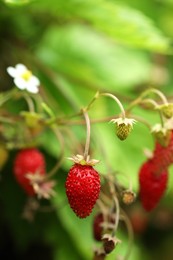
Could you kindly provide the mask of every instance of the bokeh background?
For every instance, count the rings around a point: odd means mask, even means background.
[[[123,0],[119,1],[111,0],[34,0],[0,0],[0,91],[4,92],[13,88],[13,83],[6,71],[7,66],[13,66],[18,63],[23,63],[37,75],[41,82],[41,94],[57,116],[65,117],[79,112],[81,108],[87,105],[98,90],[115,94],[121,101],[125,107],[144,90],[150,86],[160,89],[171,101],[173,97],[173,79],[172,75],[173,67],[172,51],[173,39],[173,0]],[[29,259],[56,260],[92,260],[92,251],[95,245],[92,234],[92,225],[95,211],[87,218],[82,220],[77,218],[68,206],[65,194],[64,183],[71,163],[66,159],[56,176],[57,182],[56,190],[57,194],[51,201],[40,201],[41,207],[35,213],[32,221],[22,218],[22,214],[27,202],[27,197],[15,181],[13,174],[13,162],[16,150],[9,152],[7,163],[1,168],[0,193],[0,259],[25,260]],[[150,215],[144,212],[137,197],[136,201],[132,206],[125,208],[134,226],[135,236],[130,260],[173,260],[173,180],[170,173],[169,184],[166,194],[156,209]],[[92,156],[100,160],[97,169],[105,175],[107,170],[106,164],[111,165],[113,171],[117,171],[132,179],[134,189],[138,194],[138,173],[140,166],[145,159],[144,148],[154,149],[154,140],[148,128],[140,123],[136,124],[132,133],[126,141],[122,142],[115,137],[114,125],[103,122],[92,124]],[[62,130],[66,136],[65,156],[69,157],[77,152],[77,148],[83,147],[85,140],[85,126],[75,123]],[[45,155],[48,169],[55,164],[61,152],[59,144],[51,132],[47,131],[40,136],[40,148]],[[92,120],[105,118],[119,113],[117,106],[112,100],[103,97],[95,102],[89,113]],[[118,235],[124,242],[106,259],[110,260],[117,259],[117,255],[125,255],[128,244],[127,231],[123,228],[119,228]],[[159,116],[154,112],[140,107],[133,110],[134,115],[142,117],[152,125],[159,120]],[[25,103],[21,100],[13,100],[7,103],[6,109],[12,113],[16,114],[25,109]],[[124,186],[128,185],[119,175],[120,180]]]

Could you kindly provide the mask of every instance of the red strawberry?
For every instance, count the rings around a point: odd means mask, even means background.
[[[131,209],[129,215],[131,223],[132,224],[133,230],[136,235],[140,235],[144,233],[147,228],[148,222],[148,216],[146,212],[140,208],[136,207],[136,204],[135,207]]]
[[[97,241],[101,241],[103,228],[102,228],[101,224],[102,224],[104,220],[103,218],[103,214],[101,213],[100,213],[96,215],[94,219],[93,226],[93,235],[95,240]]]
[[[78,164],[76,163],[70,170],[68,174],[65,186],[66,188],[66,192],[70,206],[78,217],[80,218],[84,218],[90,215],[95,204],[99,196],[100,190],[100,177],[97,171],[91,166]]]
[[[156,143],[155,149],[153,155],[153,159],[155,164],[157,164],[160,168],[164,169],[170,166],[173,162],[173,133],[172,133],[170,141],[168,145],[168,146],[165,147],[160,145],[159,143]]]
[[[30,180],[25,176],[28,174],[33,174],[33,175],[37,173],[37,174],[44,175],[45,173],[45,160],[43,155],[40,151],[35,148],[27,148],[29,149],[24,149],[18,152],[18,153],[16,156],[14,163],[14,174],[17,181],[20,185],[25,191],[28,195],[33,196],[35,193],[33,188],[30,183]]]
[[[145,210],[150,211],[157,206],[157,205],[164,193],[166,189],[168,180],[168,172],[169,171],[165,170],[158,174],[155,170],[155,163],[153,160],[149,160],[143,164],[140,170],[139,175],[139,179],[140,189],[139,193],[142,204],[145,209]]]

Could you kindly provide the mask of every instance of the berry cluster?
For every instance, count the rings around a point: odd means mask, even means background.
[[[86,137],[84,151],[79,154],[68,159],[72,160],[73,164],[68,172],[64,186],[69,205],[76,216],[82,219],[88,217],[92,212],[96,204],[98,212],[94,218],[93,229],[94,239],[100,242],[100,248],[94,251],[94,260],[103,259],[121,242],[117,237],[117,231],[120,220],[125,223],[128,233],[132,232],[130,223],[127,215],[123,208],[124,204],[129,205],[135,201],[135,194],[130,183],[128,188],[118,182],[117,178],[117,172],[109,166],[107,160],[104,162],[109,173],[105,174],[98,173],[94,166],[100,161],[89,158],[91,133],[90,129],[91,125],[88,113],[94,101],[103,96],[109,97],[114,100],[120,109],[120,113],[108,119],[115,125],[116,136],[122,141],[126,140],[132,130],[137,119],[151,128],[150,123],[143,119],[132,114],[131,110],[135,106],[149,105],[153,110],[161,115],[161,124],[154,125],[151,132],[156,137],[156,143],[152,158],[149,158],[141,167],[139,173],[139,184],[140,188],[139,193],[143,207],[147,211],[151,211],[158,203],[166,191],[168,180],[168,168],[173,162],[173,135],[172,126],[167,126],[162,117],[167,120],[173,117],[173,104],[168,102],[167,98],[157,89],[149,89],[145,91],[138,97],[130,103],[126,111],[119,99],[114,95],[110,93],[103,93],[97,92],[88,105],[80,110],[76,115],[57,117],[55,112],[44,102],[39,91],[40,82],[24,64],[18,64],[14,67],[9,67],[7,70],[8,74],[13,78],[16,89],[0,95],[0,105],[4,105],[4,111],[1,112],[0,138],[2,139],[2,147],[0,147],[0,169],[8,157],[5,152],[13,149],[18,151],[14,160],[14,167],[13,171],[16,181],[30,198],[44,198],[48,199],[53,195],[57,195],[53,189],[55,181],[51,179],[61,166],[62,162],[65,157],[65,138],[59,125],[63,125],[67,128],[71,119],[71,125],[75,124],[71,118],[78,117],[84,117],[86,126]],[[60,151],[58,161],[52,170],[47,174],[46,161],[42,152],[38,150],[39,142],[39,136],[48,129],[53,131],[56,136]],[[9,113],[5,105],[8,99],[24,98],[28,106],[28,110],[20,112],[18,116]],[[155,94],[161,99],[161,103],[149,98],[145,97],[151,94]],[[8,114],[8,124],[12,124],[14,131],[9,133],[6,120]],[[136,230],[142,230],[138,226]],[[107,121],[106,117],[103,121]],[[83,126],[83,118],[81,122]],[[17,130],[21,128],[21,132]]]

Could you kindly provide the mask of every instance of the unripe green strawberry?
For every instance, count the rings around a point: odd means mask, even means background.
[[[169,119],[173,116],[173,104],[172,103],[168,103],[166,104],[160,105],[157,109],[161,111],[166,118]]]
[[[118,119],[113,119],[109,122],[115,123],[116,125],[116,133],[117,137],[121,140],[125,140],[128,136],[133,128],[133,124],[137,121],[136,120],[127,118],[116,118]]]
[[[123,123],[121,125],[120,123],[117,127],[116,133],[118,138],[121,140],[125,140],[128,136],[132,129],[131,125],[127,125]]]
[[[143,206],[146,211],[150,211],[155,208],[166,191],[168,179],[168,172],[166,169],[158,174],[158,172],[156,172],[156,168],[158,171],[158,166],[155,165],[155,161],[151,159],[149,160],[143,164],[139,172],[139,188],[140,186],[139,193],[140,198]]]
[[[30,183],[30,181],[27,177],[28,174],[34,175],[39,173],[41,175],[45,175],[45,160],[43,155],[38,149],[34,148],[28,148],[20,151],[17,154],[14,161],[14,167],[13,172],[14,170],[14,175],[16,179],[19,184],[29,196],[31,196],[35,195],[34,189]]]
[[[66,191],[66,195],[67,195],[70,206],[73,210],[76,215],[80,218],[84,218],[90,215],[94,206],[96,202],[99,197],[100,189],[100,177],[98,173],[92,166],[88,165],[83,165],[75,163],[70,170],[67,177],[65,185]]]

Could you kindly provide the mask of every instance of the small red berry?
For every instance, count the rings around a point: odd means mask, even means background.
[[[139,175],[139,184],[140,186],[139,195],[143,206],[146,211],[150,211],[157,206],[157,205],[164,193],[167,187],[168,177],[168,172],[169,171],[165,170],[158,174],[155,170],[155,165],[153,160],[149,160],[143,164],[140,170]]]
[[[146,231],[148,224],[148,217],[147,213],[143,210],[137,207],[136,207],[130,211],[129,215],[133,230],[136,235],[141,235]]]
[[[97,171],[91,166],[78,164],[76,162],[70,170],[67,177],[65,185],[66,189],[66,195],[67,195],[70,206],[78,217],[80,218],[84,218],[90,215],[95,204],[99,196],[100,190],[100,177]]]
[[[102,237],[103,226],[102,228],[101,224],[102,224],[104,220],[103,215],[104,214],[100,213],[96,215],[94,219],[93,226],[93,235],[95,240],[97,241],[101,241]]]
[[[25,191],[28,195],[33,196],[35,193],[33,188],[31,184],[30,185],[30,181],[27,177],[27,174],[33,174],[33,175],[37,173],[37,174],[44,175],[45,173],[45,160],[43,155],[38,149],[34,148],[29,148],[19,151],[17,154],[14,161],[14,175],[17,181],[20,185]]]
[[[153,160],[155,165],[162,170],[163,170],[169,167],[173,162],[173,133],[172,131],[171,137],[169,143],[166,147],[163,146],[158,143],[156,143],[155,148],[153,155]]]
[[[104,219],[103,213],[99,213],[94,217],[93,226],[93,236],[96,241],[102,241],[103,229],[104,231],[104,229],[108,231],[109,230],[113,230],[115,222],[115,216],[114,216],[110,214],[104,217],[106,218]],[[103,225],[104,222],[104,227]]]

